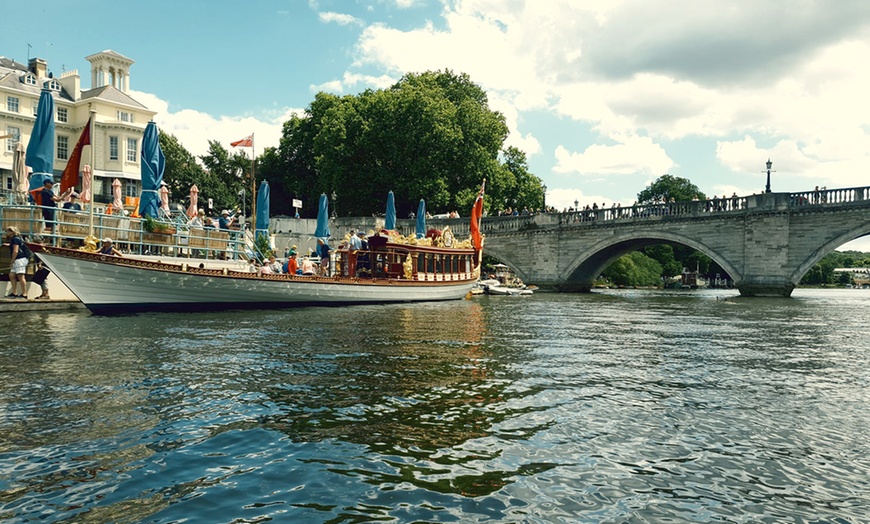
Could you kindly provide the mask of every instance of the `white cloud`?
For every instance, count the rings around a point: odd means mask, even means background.
[[[350,25],[362,25],[363,21],[351,15],[332,12],[319,12],[318,16],[320,20],[325,23],[336,23],[343,26]]]
[[[564,174],[576,173],[585,176],[614,175],[620,175],[642,173],[658,176],[667,172],[674,164],[663,148],[647,137],[626,137],[620,143],[612,145],[592,144],[581,153],[572,153],[563,146],[558,146],[555,151],[556,164],[552,170],[557,173]]]
[[[284,108],[268,119],[249,116],[221,116],[217,117],[198,111],[186,109],[174,112],[169,111],[169,103],[150,93],[130,91],[129,95],[156,113],[155,122],[161,131],[175,136],[190,153],[197,157],[208,153],[208,140],[217,140],[226,148],[232,150],[230,143],[254,133],[256,154],[261,154],[266,147],[278,147],[284,122],[295,113],[303,113],[301,109]],[[249,149],[243,150],[250,153]]]

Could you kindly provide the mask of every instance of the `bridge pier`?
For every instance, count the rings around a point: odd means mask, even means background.
[[[757,278],[746,279],[735,285],[742,296],[751,297],[790,297],[796,285],[787,279],[755,277]]]

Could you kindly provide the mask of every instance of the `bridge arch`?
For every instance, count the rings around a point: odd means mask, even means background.
[[[681,244],[696,250],[702,253],[721,266],[730,276],[736,284],[742,280],[743,275],[727,257],[699,241],[679,234],[661,231],[653,232],[646,232],[626,234],[604,240],[593,245],[581,252],[560,276],[565,290],[575,290],[588,291],[597,277],[610,265],[620,257],[630,252],[641,248],[659,244]]]
[[[842,234],[827,242],[811,253],[798,267],[789,278],[796,286],[806,273],[825,256],[844,244],[851,241],[866,235],[870,235],[870,221],[852,229]]]

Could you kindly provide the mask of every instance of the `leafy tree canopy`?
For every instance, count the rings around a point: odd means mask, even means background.
[[[687,179],[666,174],[661,176],[643,190],[637,194],[638,204],[648,204],[658,202],[668,202],[673,198],[676,202],[683,201],[689,201],[696,197],[700,200],[705,200],[706,196],[702,193],[698,187]]]
[[[264,154],[260,174],[281,187],[287,200],[293,197],[303,199],[302,216],[315,216],[319,194],[335,195],[334,210],[343,216],[383,213],[387,194],[391,189],[395,195],[398,216],[403,217],[416,210],[420,198],[426,200],[428,210],[434,213],[456,210],[465,215],[470,208],[484,177],[487,181],[487,208],[500,207],[507,201],[530,207],[541,207],[543,197],[540,180],[529,172],[524,153],[515,148],[502,149],[508,132],[503,115],[489,109],[486,93],[467,76],[447,70],[406,75],[389,89],[366,91],[358,95],[341,97],[319,92],[303,115],[293,117],[285,123],[279,147]]]

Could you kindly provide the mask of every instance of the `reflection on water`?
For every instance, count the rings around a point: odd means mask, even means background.
[[[710,521],[861,521],[868,505],[868,358],[867,293],[799,290],[791,300],[742,299],[729,292],[671,293],[632,291],[577,295],[540,294],[529,297],[482,297],[460,302],[390,306],[101,318],[79,313],[5,315],[0,326],[0,518],[54,522],[193,521],[395,522]]]

